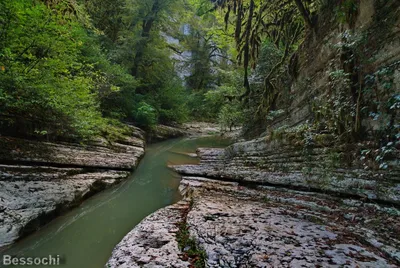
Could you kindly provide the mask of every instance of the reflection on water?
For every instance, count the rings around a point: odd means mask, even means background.
[[[73,268],[102,268],[111,254],[113,248],[125,235],[145,217],[156,210],[178,201],[180,196],[177,190],[180,178],[177,174],[167,168],[167,164],[198,163],[197,159],[185,155],[185,153],[193,153],[199,147],[224,147],[228,145],[229,141],[214,137],[192,139],[186,138],[172,140],[148,146],[145,156],[130,179],[87,200],[79,207],[55,220],[34,234],[17,243],[3,254],[8,254],[22,256],[36,256],[61,255],[65,263],[60,267]]]

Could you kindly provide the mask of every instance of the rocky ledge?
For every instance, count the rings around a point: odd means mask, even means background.
[[[189,123],[185,123],[181,125],[171,126],[161,125],[157,125],[152,128],[148,133],[147,140],[150,142],[158,142],[170,139],[177,138],[185,136],[197,137],[214,136],[219,135],[229,139],[235,140],[239,139],[241,128],[235,127],[229,131],[221,129],[219,125],[215,123],[205,122],[191,122]]]
[[[400,260],[398,233],[399,229],[398,218],[399,210],[351,199],[342,199],[323,194],[310,193],[280,188],[262,186],[250,189],[233,182],[225,182],[198,177],[183,177],[180,189],[185,196],[184,200],[174,205],[159,210],[144,220],[128,234],[114,250],[106,267],[398,267]],[[188,231],[190,239],[182,240],[180,236],[184,231]]]
[[[146,218],[129,233],[125,237],[115,248],[112,255],[105,267],[119,267],[123,268],[146,267],[156,268],[171,267],[181,268],[185,267],[189,267],[190,263],[188,261],[181,258],[182,252],[180,251],[176,236],[179,231],[179,227],[178,223],[182,221],[182,213],[189,208],[189,203],[185,201],[181,202],[159,210]]]
[[[279,183],[263,183],[271,174],[260,174],[256,172],[268,172],[255,168],[251,170],[240,165],[235,168],[223,155],[231,150],[201,149],[197,151],[201,159],[200,165],[178,166],[172,167],[184,176],[181,182],[180,191],[185,198],[179,203],[160,210],[147,218],[129,233],[115,249],[107,265],[109,267],[398,267],[400,263],[400,225],[399,221],[400,211],[396,206],[396,198],[388,200],[389,204],[381,199],[370,199],[357,195],[358,191],[348,192],[343,188],[334,191],[305,187],[301,184]],[[242,178],[234,177],[238,172]]]
[[[102,190],[115,184],[128,177],[137,165],[145,150],[144,133],[139,129],[131,127],[131,135],[111,143],[105,140],[100,139],[87,145],[68,143],[59,143],[41,142],[8,137],[0,137],[0,248],[7,245],[32,232],[67,210],[78,205],[85,199]]]
[[[189,122],[191,123],[187,123],[183,124],[183,128],[188,134],[188,135],[196,137],[212,136],[219,135],[230,139],[235,140],[239,139],[241,128],[239,127],[235,127],[228,131],[227,129],[223,130],[219,125],[215,123],[205,122]]]
[[[280,187],[286,187],[311,191],[329,193],[333,195],[352,197],[395,206],[400,206],[400,167],[397,162],[390,171],[382,170],[377,171],[367,170],[362,167],[348,161],[344,163],[336,163],[336,158],[340,155],[348,152],[357,151],[357,148],[339,148],[333,153],[329,147],[315,147],[310,152],[284,141],[268,141],[264,138],[236,143],[225,149],[217,149],[199,148],[197,152],[200,158],[200,165],[188,165],[173,167],[178,172],[187,176],[198,176],[239,182],[243,184],[259,184]],[[400,157],[395,161],[399,161]]]
[[[147,137],[149,142],[155,142],[164,141],[170,139],[186,136],[189,134],[187,130],[183,129],[179,126],[178,126],[157,125],[152,128],[152,130],[148,132],[148,137]]]
[[[240,132],[240,128],[235,128],[231,131],[222,131],[218,125],[218,124],[207,122],[192,122],[188,123],[184,123],[183,125],[177,126],[156,125],[149,131],[148,136],[148,142],[157,142],[180,137],[186,136],[199,137],[220,135],[225,137],[234,139],[238,137]]]

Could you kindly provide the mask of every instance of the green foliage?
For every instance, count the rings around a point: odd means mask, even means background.
[[[5,0],[0,3],[0,91],[0,128],[3,134],[43,137],[54,139],[90,139],[97,135],[113,136],[120,127],[116,127],[116,121],[107,118],[122,120],[137,120],[138,124],[145,128],[155,125],[158,119],[163,123],[182,122],[187,120],[186,93],[176,73],[165,41],[159,33],[166,30],[161,23],[171,19],[179,8],[172,5],[173,1],[151,1],[157,10],[149,9],[149,2],[137,1],[130,3],[123,1],[112,2],[101,0],[84,1],[84,6],[74,1],[53,1],[44,3],[32,0],[13,1]],[[145,20],[154,22],[149,36],[143,36],[141,24]],[[135,78],[131,72],[135,58],[141,71]],[[140,63],[131,52],[143,52]],[[149,11],[155,14],[146,15]]]
[[[328,95],[324,95],[319,97],[314,100],[313,110],[315,114],[315,119],[318,124],[320,129],[324,129],[336,134],[341,135],[345,134],[350,137],[353,129],[354,121],[353,119],[356,114],[356,107],[349,97],[350,87],[350,75],[342,70],[334,70],[329,73],[330,80],[329,85],[330,89]]]
[[[182,220],[177,223],[178,230],[176,234],[176,238],[179,248],[182,252],[182,259],[191,263],[190,267],[201,268],[206,267],[206,263],[207,255],[204,249],[199,248],[198,244],[194,238],[190,236],[189,227],[187,223],[187,214],[194,204],[193,197],[190,201],[188,210],[182,213]]]
[[[222,108],[218,115],[218,121],[222,130],[230,129],[228,130],[231,131],[233,127],[241,126],[243,122],[243,115],[241,110],[241,106],[239,104],[235,105],[227,104],[222,107]]]
[[[87,138],[98,133],[98,126],[102,121],[92,76],[87,76],[85,70],[89,66],[80,60],[81,50],[85,45],[85,32],[78,22],[70,19],[66,19],[61,15],[50,10],[45,5],[28,0],[18,1],[7,1],[2,2],[2,20],[6,21],[6,32],[0,44],[0,65],[5,67],[0,74],[0,80],[2,96],[1,106],[3,115],[18,118],[15,123],[27,122],[25,131],[30,135],[45,131],[52,136],[63,136]]]
[[[220,107],[214,105],[207,99],[205,95],[209,91],[205,90],[201,90],[201,91],[192,92],[188,97],[187,101],[187,105],[189,113],[192,119],[196,120],[205,121],[215,121],[216,115],[217,115],[220,108]]]
[[[176,80],[169,81],[165,88],[162,89],[158,97],[159,113],[160,122],[167,123],[181,123],[185,122],[188,118],[188,109],[186,103],[186,93],[184,88],[179,80],[175,79]]]
[[[201,91],[195,91],[189,96],[188,107],[193,118],[208,121],[217,121],[221,123],[221,128],[231,128],[240,125],[241,120],[239,114],[241,115],[241,108],[238,99],[238,97],[242,94],[243,90],[240,85],[240,73],[236,70],[222,70],[220,69],[216,78],[221,85],[213,88],[200,90]],[[232,116],[229,116],[229,112],[233,112]],[[237,120],[233,120],[234,117]]]
[[[400,142],[398,138],[397,140],[388,142],[382,146],[378,149],[374,150],[370,149],[361,150],[360,156],[360,160],[362,163],[365,169],[379,169],[384,170],[388,169],[390,165],[389,162],[395,159],[399,152],[399,148]]]
[[[238,99],[242,91],[242,89],[235,78],[240,75],[234,71],[232,72],[226,72],[229,74],[222,78],[222,85],[212,89],[205,89],[198,91],[192,92],[188,99],[188,104],[189,112],[192,117],[197,120],[212,121],[216,121],[221,110],[225,105],[225,111],[227,108],[227,106],[233,106],[232,110],[241,110]]]
[[[351,25],[353,25],[355,21],[354,21],[359,8],[359,1],[357,0],[345,0],[340,2],[342,3],[338,6],[337,6],[335,10],[338,21],[342,23],[348,23]]]
[[[86,8],[91,18],[92,22],[95,26],[101,33],[103,38],[102,39],[105,44],[109,45],[109,43],[116,43],[118,39],[122,34],[121,33],[124,29],[124,25],[123,17],[126,13],[126,0],[116,0],[112,1],[104,0],[91,0],[84,2]]]
[[[251,92],[248,97],[248,101],[243,105],[245,117],[246,119],[243,126],[244,134],[249,137],[253,137],[258,135],[265,131],[266,125],[283,112],[279,110],[284,110],[290,105],[290,94],[288,94],[290,87],[288,83],[289,79],[286,65],[279,65],[285,52],[278,48],[268,39],[263,42],[257,66],[253,73],[253,78],[250,84],[251,88]],[[265,78],[273,73],[268,80]],[[279,101],[280,107],[276,107]],[[273,80],[273,84],[269,82]]]
[[[178,226],[179,230],[177,233],[177,237],[178,245],[181,251],[184,251],[184,258],[190,258],[190,259],[193,263],[193,267],[198,268],[202,268],[206,267],[206,260],[207,256],[205,251],[198,248],[196,240],[194,238],[190,237],[189,228],[186,222],[181,222]]]
[[[275,46],[269,39],[266,39],[263,43],[261,48],[260,55],[258,61],[259,62],[257,66],[256,73],[259,76],[263,76],[260,74],[265,74],[271,72],[276,65],[278,64],[281,59],[283,55],[283,51]],[[282,74],[282,70],[278,70],[281,72]]]
[[[241,105],[238,98],[243,92],[242,88],[239,86],[238,79],[240,79],[240,73],[233,71],[228,72],[224,72],[222,80],[226,82],[225,83],[213,90],[210,90],[204,94],[205,96],[206,107],[209,107],[208,111],[211,117],[217,118],[219,124],[221,129],[225,131],[230,130],[231,131],[233,127],[241,126],[243,122],[243,114]]]
[[[398,93],[398,86],[395,82],[395,80],[399,81],[395,71],[400,66],[400,62],[396,62],[388,66],[382,67],[372,74],[369,74],[364,77],[365,81],[365,87],[363,91],[366,100],[362,109],[364,118],[368,118],[370,122],[374,125],[374,130],[372,134],[379,145],[375,150],[367,149],[361,151],[360,159],[365,169],[387,169],[397,164],[394,160],[399,153],[400,137],[400,125],[398,119],[400,108],[400,96]]]
[[[273,110],[275,111],[270,111],[267,116],[266,119],[269,121],[273,121],[280,116],[286,112],[283,110]]]
[[[135,119],[138,126],[146,128],[150,128],[157,124],[157,112],[154,107],[150,105],[143,101],[139,103],[137,111],[135,113]]]
[[[130,128],[126,125],[118,120],[114,119],[105,119],[103,123],[100,127],[101,135],[106,138],[109,142],[113,142],[115,141],[122,140],[127,136],[131,136],[132,132]]]
[[[224,89],[225,87],[235,89],[240,86],[241,81],[236,79],[236,73],[234,61],[234,39],[224,29],[223,17],[220,12],[214,12],[213,5],[210,1],[200,0],[189,0],[186,9],[186,15],[182,20],[184,23],[186,31],[177,36],[180,42],[183,51],[190,52],[191,57],[187,59],[185,63],[180,68],[184,70],[185,76],[185,85],[189,94],[187,101],[190,116],[193,120],[216,121],[221,108],[228,102],[238,96],[237,92],[232,94]]]

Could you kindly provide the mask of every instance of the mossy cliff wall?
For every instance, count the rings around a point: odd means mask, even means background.
[[[326,5],[317,19],[315,28],[308,32],[304,42],[291,62],[292,83],[290,100],[281,99],[281,109],[285,109],[286,113],[275,119],[260,138],[234,144],[225,150],[199,152],[202,159],[201,165],[177,170],[183,174],[227,179],[291,187],[351,196],[400,205],[399,130],[399,110],[400,66],[400,1],[361,0],[354,2],[357,9],[345,10],[333,1]]]
[[[353,127],[356,122],[357,108],[362,120],[362,132],[371,135],[377,134],[372,132],[384,128],[387,123],[399,118],[398,112],[390,109],[394,101],[394,95],[399,93],[400,83],[400,2],[395,0],[384,1],[380,0],[355,0],[356,10],[342,10],[340,5],[332,3],[326,5],[317,19],[315,29],[309,31],[297,54],[291,59],[290,73],[292,78],[292,82],[289,101],[280,100],[287,112],[273,122],[270,128],[274,128],[284,125],[292,126],[311,121],[322,121],[330,127]],[[334,114],[339,109],[349,113],[345,115]],[[330,121],[336,121],[341,119],[340,125]]]

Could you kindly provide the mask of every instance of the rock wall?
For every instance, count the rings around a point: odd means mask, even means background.
[[[183,129],[182,128],[163,125],[157,125],[148,133],[147,140],[152,143],[166,140],[176,138],[182,137],[188,135],[188,133]]]
[[[307,191],[322,192],[368,200],[400,206],[400,169],[395,170],[378,172],[374,171],[366,171],[360,168],[330,166],[329,148],[316,148],[311,153],[297,148],[285,141],[269,141],[265,138],[234,144],[226,149],[198,149],[201,160],[199,165],[189,165],[173,167],[178,172],[187,176],[199,176],[239,182],[243,184],[271,185],[277,187],[285,187]],[[356,147],[352,149],[358,151]]]
[[[362,104],[368,106],[370,102],[385,102],[394,94],[399,94],[400,90],[400,2],[396,0],[360,0],[357,12],[352,22],[338,16],[336,1],[325,1],[327,6],[318,17],[315,30],[307,35],[304,42],[299,49],[291,64],[291,74],[293,79],[289,94],[290,98],[289,106],[283,108],[288,110],[270,124],[270,130],[284,125],[293,126],[314,120],[316,116],[316,108],[333,96],[330,87],[332,80],[331,75],[333,71],[342,70],[359,78],[351,77],[353,84],[360,83],[364,89],[371,86],[371,93],[364,93]],[[385,125],[389,119],[383,116],[378,120],[374,120],[366,115],[362,121],[366,131],[375,130]],[[377,107],[368,107],[372,112],[385,114],[385,109]],[[357,71],[348,66],[351,60],[360,67]],[[391,69],[389,77],[384,77],[381,71]],[[350,88],[348,94],[353,106],[357,100],[353,100]],[[346,58],[346,49],[352,50],[350,58]],[[375,81],[368,81],[371,77]],[[352,59],[353,55],[358,59]],[[399,120],[399,112],[396,119]]]
[[[121,181],[129,176],[145,152],[144,132],[131,126],[131,135],[111,143],[100,139],[88,145],[65,143],[57,143],[40,142],[0,136],[0,247],[8,245],[20,238],[34,231],[69,209],[78,205],[85,199],[102,190]]]
[[[383,209],[381,213],[378,206],[365,204],[351,200],[332,198],[323,194],[314,194],[270,187],[257,187],[247,188],[234,183],[215,181],[199,177],[183,177],[182,187],[187,187],[191,193],[191,199],[194,204],[187,217],[187,222],[190,227],[190,232],[207,254],[206,267],[331,267],[342,266],[357,267],[395,267],[399,260],[398,241],[393,233],[384,231],[370,223],[378,217],[387,219],[386,223],[387,231],[396,226],[396,216],[392,215]],[[389,241],[386,236],[391,236]]]
[[[183,174],[236,181],[246,184],[260,184],[293,188],[301,190],[327,193],[400,206],[400,200],[400,98],[400,0],[360,0],[356,10],[341,15],[339,1],[325,1],[325,7],[319,14],[315,29],[309,31],[291,64],[292,79],[289,104],[287,112],[272,121],[261,138],[237,143],[224,150],[199,150],[201,161],[200,165],[175,167],[177,171]],[[357,111],[362,112],[362,136],[357,139],[353,135]],[[281,105],[288,103],[281,99]]]
[[[187,136],[200,136],[219,135],[217,134],[228,136],[226,137],[231,137],[237,134],[235,131],[228,133],[222,133],[218,125],[214,123],[200,122],[192,122],[186,123],[180,126],[176,126],[156,125],[148,134],[147,138],[149,142],[157,142],[180,137]]]
[[[146,218],[129,233],[124,238],[114,249],[112,255],[107,263],[106,267],[134,268],[139,267],[160,267],[173,267],[180,268],[189,267],[190,263],[186,260],[180,259],[181,252],[176,239],[176,235],[179,229],[178,224],[182,219],[182,212],[190,206],[187,201],[183,201],[163,209],[159,210]]]

